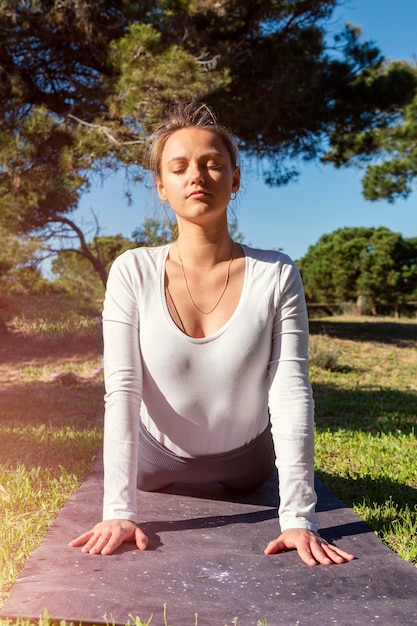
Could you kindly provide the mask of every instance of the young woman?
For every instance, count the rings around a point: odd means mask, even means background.
[[[124,541],[135,541],[141,551],[147,548],[147,538],[138,525],[137,488],[155,491],[175,482],[219,482],[234,489],[252,489],[260,485],[278,468],[280,497],[279,514],[281,534],[267,545],[265,555],[294,548],[307,565],[342,563],[354,557],[319,537],[315,513],[316,496],[313,484],[313,401],[308,376],[308,320],[300,276],[291,259],[279,252],[253,249],[233,242],[228,232],[227,209],[230,199],[239,191],[240,175],[237,146],[227,130],[218,125],[211,111],[203,104],[178,105],[154,132],[150,144],[150,166],[154,173],[158,194],[164,205],[169,204],[177,219],[178,237],[175,243],[155,248],[141,248],[124,253],[112,264],[103,311],[104,353],[106,396],[104,456],[105,472],[104,520],[69,544],[92,554],[110,554]]]

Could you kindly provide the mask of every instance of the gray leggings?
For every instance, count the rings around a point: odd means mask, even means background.
[[[191,483],[198,484],[214,482],[218,482],[233,489],[244,490],[252,490],[263,484],[273,472],[275,467],[275,456],[270,427],[248,444],[232,451],[224,453],[199,457],[187,458],[178,456],[155,440],[141,423],[139,437],[139,458],[137,488],[146,491],[157,491],[173,483]]]

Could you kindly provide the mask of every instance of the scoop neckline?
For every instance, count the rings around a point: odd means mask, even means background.
[[[216,331],[204,337],[193,337],[185,333],[176,325],[169,312],[166,300],[165,291],[165,271],[168,254],[171,248],[175,244],[167,244],[166,248],[164,251],[160,268],[160,290],[161,302],[165,317],[173,330],[183,338],[188,340],[193,343],[207,343],[214,340],[226,332],[229,327],[237,316],[238,316],[246,298],[246,294],[248,278],[248,257],[245,244],[239,243],[243,251],[245,260],[245,274],[242,289],[239,300],[233,312],[227,321]]]

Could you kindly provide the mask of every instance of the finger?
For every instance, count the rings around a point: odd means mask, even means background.
[[[289,549],[284,542],[279,539],[275,539],[275,540],[270,541],[264,551],[264,555],[269,555],[274,554],[281,551],[287,550]]]
[[[137,528],[132,530],[125,528],[119,528],[111,534],[108,538],[106,545],[102,548],[101,552],[103,555],[107,555],[111,554],[124,542],[137,541],[136,537],[138,530],[146,540],[146,536]],[[146,545],[145,547],[140,549],[146,549]]]
[[[112,535],[111,533],[103,533],[103,534],[96,536],[94,545],[89,546],[88,552],[91,554],[107,554],[106,550],[110,541],[111,541]]]
[[[135,532],[135,536],[136,544],[139,550],[146,550],[148,545],[148,538],[143,532],[140,528],[137,528]]]
[[[355,556],[352,554],[343,550],[337,546],[333,544],[328,544],[327,548],[329,557],[333,559],[337,563],[342,563],[346,561],[350,561],[355,559]]]
[[[100,553],[103,555],[110,555],[114,553],[117,549],[123,542],[123,535],[118,534],[116,535],[111,535],[107,540],[103,546],[101,546]]]
[[[313,541],[309,546],[311,553],[312,557],[313,557],[317,563],[324,565],[330,565],[335,562],[329,555],[331,548],[327,542],[323,541]]]
[[[110,555],[124,542],[130,541],[134,540],[135,531],[129,531],[128,529],[124,528],[117,527],[113,532],[107,534],[105,538],[106,540],[100,547],[101,554],[106,555]]]
[[[325,564],[325,563],[317,558],[316,553],[317,549],[317,545],[314,545],[314,548],[308,544],[303,544],[296,549],[302,561],[309,566],[316,566],[320,563]],[[330,564],[330,560],[326,564]]]
[[[89,532],[84,533],[76,538],[74,540],[70,541],[68,545],[72,547],[78,547],[84,545],[90,539],[92,535],[92,531],[87,531]]]
[[[109,555],[113,553],[123,542],[135,541],[137,548],[143,551],[147,549],[148,543],[148,538],[138,527],[132,536],[132,533],[126,534],[120,533],[114,534],[109,538],[105,546],[101,550],[101,554],[105,555]]]
[[[102,525],[97,525],[90,533],[90,538],[80,550],[84,553],[98,554],[106,543],[107,543],[112,534],[111,530],[107,530],[103,531],[100,527]]]
[[[336,545],[334,543],[330,543],[323,538],[319,535],[316,535],[317,539],[321,545],[322,549],[332,558],[335,556],[343,558],[343,562],[346,560],[351,560],[355,559],[354,555],[340,548]]]
[[[351,554],[324,540],[312,545],[312,553],[319,563],[326,565],[333,564],[341,564],[354,559],[355,557]]]
[[[80,550],[84,553],[90,553],[93,549],[97,542],[99,541],[100,535],[99,533],[94,532],[90,538]]]

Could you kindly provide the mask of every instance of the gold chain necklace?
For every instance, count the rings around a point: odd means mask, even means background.
[[[227,288],[229,281],[230,274],[230,270],[233,259],[234,246],[234,242],[232,240],[231,254],[230,259],[227,270],[224,286],[218,299],[213,307],[208,311],[203,311],[195,302],[190,291],[186,275],[182,258],[179,250],[178,243],[176,240],[176,246],[178,257],[181,267],[182,272],[188,295],[194,307],[201,313],[205,315],[209,315],[216,309],[220,302]]]

